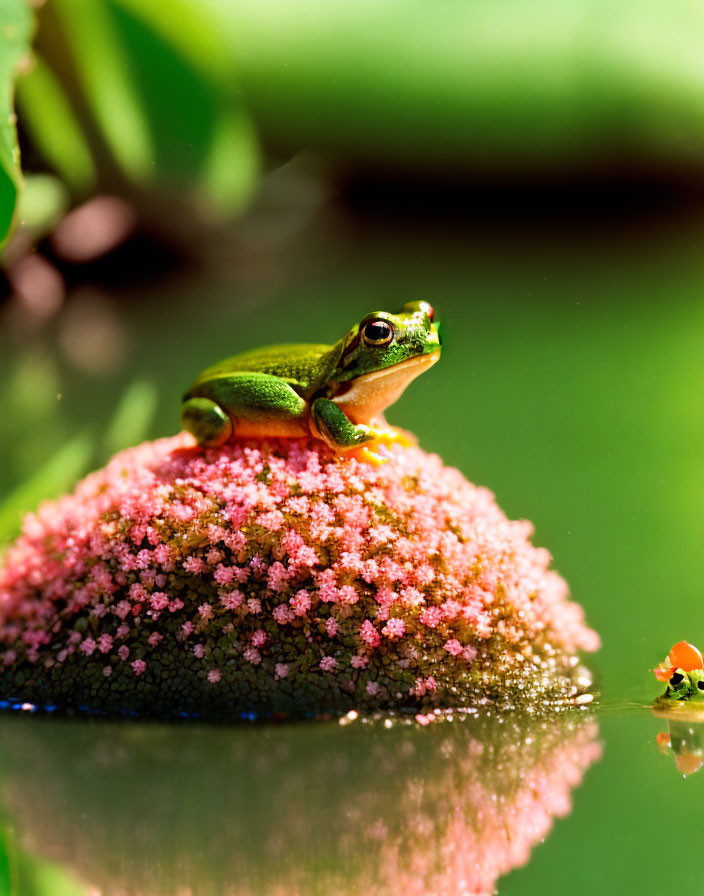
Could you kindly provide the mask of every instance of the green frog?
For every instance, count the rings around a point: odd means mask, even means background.
[[[379,445],[408,441],[408,436],[386,425],[382,412],[397,400],[408,384],[437,361],[440,355],[440,340],[432,306],[423,300],[406,303],[399,313],[379,311],[368,314],[334,345],[308,344],[265,347],[243,352],[209,367],[195,381],[182,400],[181,424],[203,446],[218,446],[233,437],[302,436],[314,435],[339,453],[350,453],[371,463],[383,463],[385,459],[374,449]]]

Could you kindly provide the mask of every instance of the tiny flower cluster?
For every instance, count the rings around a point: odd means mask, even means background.
[[[199,449],[184,434],[127,450],[80,483],[73,494],[44,505],[25,520],[23,534],[10,549],[0,572],[0,659],[3,664],[2,693],[67,705],[79,703],[112,712],[126,707],[149,714],[335,712],[355,706],[390,707],[465,704],[498,691],[518,674],[549,691],[580,649],[595,650],[599,639],[584,623],[581,607],[568,600],[566,583],[549,568],[549,553],[530,544],[531,524],[506,520],[491,494],[417,448],[395,449],[392,461],[381,468],[334,455],[316,439],[231,443],[216,449]]]

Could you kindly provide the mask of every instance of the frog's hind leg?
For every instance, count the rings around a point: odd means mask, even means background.
[[[201,397],[189,398],[183,405],[181,412],[181,426],[193,435],[201,446],[219,446],[231,437],[233,429],[231,420],[218,404],[207,398]]]

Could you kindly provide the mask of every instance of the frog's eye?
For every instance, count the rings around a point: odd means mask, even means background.
[[[402,311],[407,314],[414,315],[418,313],[421,313],[426,315],[431,323],[434,322],[434,318],[435,316],[433,306],[428,302],[423,300],[406,303]]]
[[[391,342],[394,334],[393,326],[387,321],[379,318],[368,321],[363,327],[362,332],[362,336],[364,340],[368,345],[378,347],[383,346]]]
[[[674,672],[669,681],[672,686],[676,686],[680,684],[684,679],[684,675],[678,672]]]

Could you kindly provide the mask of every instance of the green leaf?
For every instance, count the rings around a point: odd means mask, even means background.
[[[18,81],[17,90],[17,102],[20,118],[35,147],[39,150],[46,161],[75,191],[85,192],[94,186],[96,178],[95,165],[83,132],[61,84],[51,69],[41,57],[36,56],[33,67],[29,74]]]
[[[251,197],[257,182],[260,171],[260,155],[257,136],[248,116],[235,108],[222,113],[218,120],[201,182],[213,210],[222,215],[244,207]]]
[[[217,94],[208,80],[200,76],[186,58],[146,22],[119,6],[108,1],[105,6],[113,24],[115,35],[123,49],[124,57],[134,88],[135,100],[141,111],[144,127],[149,135],[154,164],[154,173],[160,180],[176,185],[191,184],[194,173],[202,169],[213,135],[217,109]]]
[[[29,233],[34,240],[38,240],[50,232],[66,211],[69,204],[68,192],[65,185],[56,177],[46,174],[31,174],[24,177],[24,184],[17,208],[17,221],[25,233]]]
[[[227,48],[212,16],[206,15],[198,4],[179,0],[167,5],[159,0],[108,0],[107,4],[124,47],[154,149],[155,174],[166,185],[200,189],[209,201],[211,209],[218,213],[230,213],[240,209],[250,197],[259,172],[259,149],[254,130],[240,96],[233,88],[232,67]]]
[[[114,4],[139,19],[166,40],[186,59],[202,72],[209,72],[219,83],[227,83],[232,76],[232,52],[228,41],[223,39],[223,32],[218,19],[213,13],[192,0],[114,0]]]
[[[24,514],[33,509],[43,500],[55,497],[72,486],[81,474],[85,472],[93,451],[92,441],[85,433],[74,438],[62,447],[47,463],[21,484],[0,503],[0,541],[11,538],[19,532]]]
[[[13,105],[13,84],[20,63],[27,51],[33,26],[33,19],[25,0],[0,0],[0,246],[5,241],[10,231],[21,184],[21,174]]]
[[[22,851],[19,855],[19,868],[18,875],[21,887],[9,896],[89,896],[96,891],[90,889],[73,875],[70,870],[60,864],[39,859],[33,855]]]
[[[151,137],[145,125],[143,111],[125,47],[119,35],[107,4],[98,0],[53,0],[53,8],[60,22],[67,46],[72,55],[82,87],[105,140],[118,163],[129,176],[136,180],[148,180],[152,173],[153,150]]]
[[[13,893],[14,883],[14,867],[16,863],[14,859],[14,845],[10,831],[6,829],[0,831],[0,893],[9,894]]]

